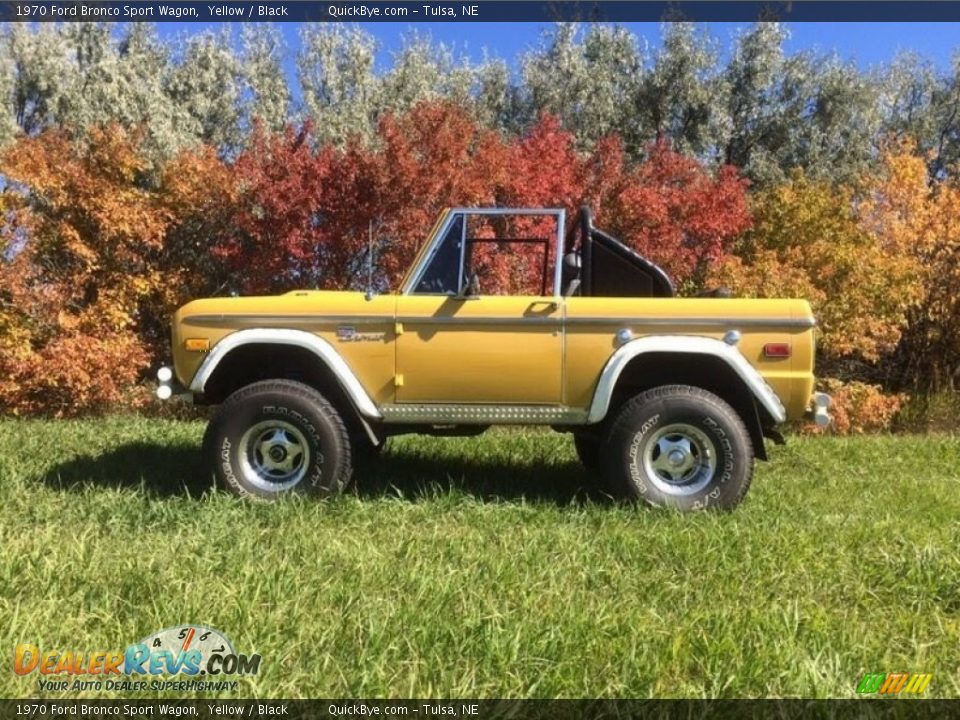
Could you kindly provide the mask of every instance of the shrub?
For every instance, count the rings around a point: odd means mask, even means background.
[[[804,425],[804,431],[812,433],[829,432],[842,435],[861,434],[868,432],[883,432],[891,429],[894,418],[909,398],[905,393],[886,394],[880,386],[856,381],[844,382],[834,379],[826,379],[822,384],[825,391],[831,395],[833,401],[830,411],[834,422],[826,429],[818,428],[810,424]]]

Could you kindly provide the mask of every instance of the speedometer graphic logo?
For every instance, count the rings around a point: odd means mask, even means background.
[[[261,656],[257,654],[249,655],[237,653],[228,637],[217,629],[202,625],[191,624],[169,627],[152,634],[127,650],[127,667],[140,674],[235,675],[252,675],[258,673]]]

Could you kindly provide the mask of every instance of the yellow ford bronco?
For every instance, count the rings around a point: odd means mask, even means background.
[[[820,424],[828,423],[829,397],[814,391],[814,319],[807,301],[796,299],[733,299],[720,292],[680,299],[664,271],[594,225],[587,208],[568,227],[563,209],[456,208],[443,212],[396,292],[296,291],[277,296],[200,299],[179,308],[172,322],[173,367],[158,370],[160,399],[182,394],[198,404],[220,405],[205,434],[203,454],[216,480],[241,496],[268,499],[290,492],[337,493],[349,482],[355,462],[397,434],[474,435],[495,424],[537,424],[571,434],[578,456],[612,494],[685,510],[738,505],[750,485],[755,457],[766,459],[764,437],[782,444],[776,425],[807,415]]]

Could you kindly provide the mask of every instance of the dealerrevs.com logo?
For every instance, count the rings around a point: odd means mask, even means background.
[[[866,673],[858,684],[856,690],[857,694],[877,694],[891,697],[898,696],[919,695],[926,691],[933,677],[932,673],[891,672],[891,673]]]
[[[208,691],[234,690],[239,684],[235,677],[258,674],[262,656],[237,653],[225,634],[212,628],[196,625],[182,625],[164,629],[128,646],[124,650],[90,651],[67,649],[46,649],[34,644],[20,643],[14,649],[14,672],[21,676],[37,675],[37,689],[47,691],[141,691],[145,690]]]

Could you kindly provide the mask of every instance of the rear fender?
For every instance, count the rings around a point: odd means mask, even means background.
[[[635,358],[648,353],[667,353],[709,356],[720,360],[735,373],[753,397],[754,401],[767,412],[776,424],[786,421],[786,411],[778,396],[759,373],[740,352],[735,345],[709,337],[679,335],[643,336],[625,343],[610,357],[601,373],[588,415],[587,423],[599,423],[606,417],[619,379],[625,367]]]

